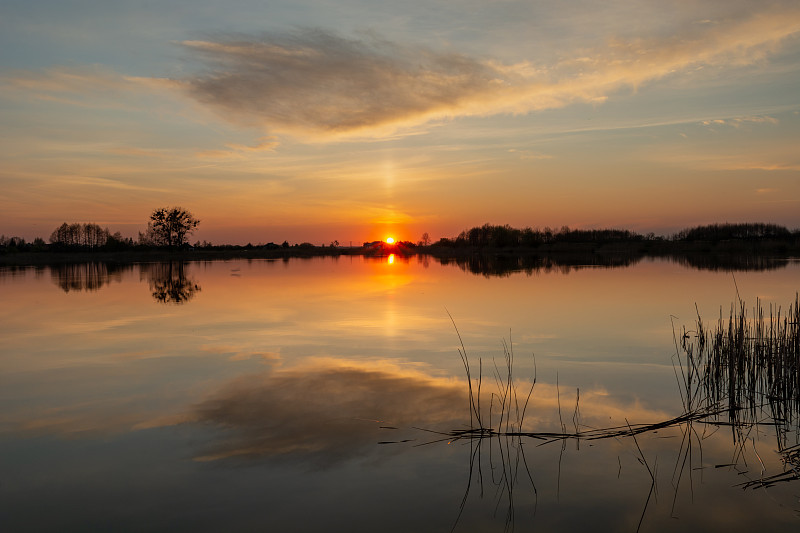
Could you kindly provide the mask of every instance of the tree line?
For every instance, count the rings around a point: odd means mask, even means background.
[[[642,234],[622,229],[572,229],[565,225],[560,228],[514,228],[509,225],[496,225],[486,224],[463,231],[455,238],[444,238],[432,243],[427,231],[417,244],[406,241],[391,246],[392,250],[398,248],[422,251],[429,248],[489,249],[496,248],[520,249],[556,245],[591,245],[661,243],[669,249],[671,243],[685,243],[692,245],[699,243],[745,242],[768,242],[795,247],[800,246],[800,230],[790,230],[783,226],[767,223],[719,223],[688,228],[668,236],[658,236],[653,233]],[[145,232],[139,232],[137,240],[123,237],[119,232],[111,233],[108,229],[93,223],[63,223],[51,233],[48,246],[40,237],[29,243],[19,237],[0,236],[0,252],[57,250],[102,250],[111,251],[135,248],[159,248],[176,249],[188,246],[188,238],[201,223],[192,213],[180,207],[162,207],[151,212]],[[387,247],[384,243],[364,243],[364,249],[375,252]],[[232,246],[213,246],[205,241],[201,246],[199,242],[195,245],[207,249],[215,248],[228,249]],[[288,241],[280,245],[265,245],[267,249],[289,248]],[[317,249],[313,244],[304,243],[295,247]],[[338,249],[338,241],[333,241],[329,248]]]
[[[658,236],[653,233],[641,234],[629,230],[617,229],[594,229],[590,230],[570,229],[567,225],[557,230],[547,227],[543,229],[526,227],[522,229],[514,228],[508,225],[496,225],[486,224],[462,231],[456,238],[441,238],[433,246],[452,248],[526,248],[557,244],[594,244],[641,243],[652,241],[667,242],[692,242],[701,241],[712,242],[765,240],[792,243],[800,242],[800,230],[791,230],[775,224],[753,223],[723,223],[695,227],[683,230],[670,236]]]
[[[95,223],[77,223],[69,224],[65,222],[53,231],[49,239],[50,244],[58,248],[80,248],[96,249],[102,247],[117,247],[127,245],[132,245],[132,240],[123,238],[120,232],[111,234],[108,228],[103,228]]]
[[[600,243],[641,241],[648,238],[655,239],[653,234],[646,237],[627,230],[608,229],[598,230],[572,230],[567,225],[557,230],[546,227],[540,230],[527,227],[523,229],[514,228],[508,225],[495,225],[486,224],[460,232],[458,236],[452,239],[441,238],[436,244],[442,246],[465,247],[491,247],[495,248],[518,247],[532,247],[559,242],[567,242],[571,243],[584,242]]]
[[[177,248],[188,244],[188,236],[192,234],[200,222],[188,211],[179,207],[166,207],[155,209],[151,214],[145,232],[139,232],[137,244],[130,238],[123,238],[119,231],[113,234],[107,229],[93,223],[64,223],[53,231],[49,239],[50,244],[57,249],[112,249],[130,248],[136,244],[140,246]]]
[[[165,207],[156,209],[151,213],[145,232],[139,232],[137,241],[122,236],[120,232],[111,233],[109,229],[94,223],[63,223],[53,230],[49,238],[49,247],[42,238],[37,238],[31,243],[26,242],[24,238],[0,236],[0,251],[42,251],[46,249],[57,251],[92,251],[96,250],[113,251],[141,247],[164,247],[172,249],[188,245],[188,238],[201,222],[188,211],[179,207]]]
[[[790,240],[800,235],[800,230],[792,231],[785,227],[774,224],[758,223],[749,223],[745,224],[712,224],[683,230],[674,235],[674,240],[685,241],[696,241],[700,240],[711,241],[734,240],[761,240],[765,239],[778,240]]]

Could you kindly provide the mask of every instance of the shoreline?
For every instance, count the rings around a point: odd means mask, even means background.
[[[690,261],[704,260],[738,264],[763,260],[788,260],[800,257],[800,244],[783,241],[742,240],[713,242],[709,241],[678,242],[661,240],[605,243],[555,243],[529,247],[492,247],[431,245],[426,247],[421,246],[381,245],[365,248],[295,247],[281,249],[257,247],[170,250],[166,249],[116,250],[7,251],[0,254],[0,266],[40,266],[81,263],[113,263],[124,264],[178,261],[182,262],[251,259],[275,260],[279,259],[352,256],[385,257],[391,254],[408,257],[416,255],[430,257],[443,262],[460,262],[475,259],[505,260],[518,259],[524,262],[538,260],[559,263],[611,264],[648,258],[659,258]]]

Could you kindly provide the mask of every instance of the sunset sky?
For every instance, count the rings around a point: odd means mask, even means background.
[[[664,234],[689,226],[715,222],[772,222],[800,228],[800,2],[737,0],[562,1],[470,0],[388,2],[384,0],[193,0],[130,2],[102,0],[3,0],[0,13],[0,234],[46,238],[62,222],[93,222],[135,238],[154,208],[179,204],[203,221],[192,239],[223,243],[366,241],[389,236],[417,241],[424,231],[437,239],[486,222],[524,227],[622,228]]]

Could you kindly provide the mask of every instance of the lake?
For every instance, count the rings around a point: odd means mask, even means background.
[[[760,404],[745,425],[732,424],[725,414],[633,432],[640,425],[672,420],[685,412],[688,392],[682,342],[694,338],[698,313],[709,328],[739,301],[787,310],[800,289],[800,261],[781,261],[762,270],[699,268],[673,261],[644,259],[615,266],[547,265],[500,271],[439,262],[431,257],[351,257],[117,265],[100,263],[0,269],[0,520],[3,531],[477,531],[530,530],[547,531],[758,531],[800,527],[800,481],[747,484],[798,467],[778,451],[798,443],[797,403],[785,401],[779,415]],[[477,414],[505,434],[458,438],[458,431],[476,427]],[[471,411],[465,363],[469,364],[473,397],[481,405]],[[508,388],[508,358],[513,351],[512,388]]]

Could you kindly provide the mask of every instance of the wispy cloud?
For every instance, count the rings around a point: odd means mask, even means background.
[[[130,79],[99,66],[83,66],[81,67],[55,67],[39,71],[21,71],[13,72],[3,78],[3,84],[7,86],[38,93],[86,93],[107,92],[127,88],[130,84]]]
[[[206,71],[174,82],[194,98],[237,123],[311,137],[354,135],[389,135],[404,127],[455,117],[522,113],[564,106],[574,102],[602,102],[622,87],[635,88],[663,77],[713,66],[719,68],[748,65],[765,59],[780,48],[782,41],[800,31],[800,9],[788,8],[688,27],[665,37],[612,40],[596,48],[577,51],[555,64],[539,65],[528,62],[512,64],[417,46],[394,43],[374,36],[347,38],[319,29],[249,37],[185,41],[181,44],[206,64]]]
[[[254,145],[246,145],[231,143],[225,145],[227,149],[205,150],[197,153],[197,157],[206,158],[233,159],[240,159],[245,157],[246,155],[261,152],[273,152],[280,144],[275,137],[264,137],[259,139]]]
[[[131,191],[166,192],[166,189],[155,187],[132,184],[117,180],[97,177],[77,175],[65,175],[60,177],[60,183],[63,185],[85,186],[98,187]]]
[[[107,152],[114,154],[124,156],[160,159],[166,158],[168,155],[164,150],[146,149],[128,146],[118,146],[107,149]]]
[[[10,71],[0,77],[0,94],[20,96],[84,107],[98,108],[103,107],[139,109],[149,104],[145,104],[135,98],[151,94],[169,94],[170,90],[179,85],[170,79],[127,76],[101,65],[82,65],[80,66],[58,66],[37,70],[22,70]]]
[[[779,124],[779,120],[770,116],[753,116],[749,117],[740,117],[724,119],[711,119],[702,121],[701,125],[710,127],[719,126],[725,126],[737,128],[747,124],[768,124],[775,125]]]
[[[553,156],[529,150],[508,149],[508,152],[511,153],[518,154],[519,158],[525,160],[541,160],[552,159]]]

